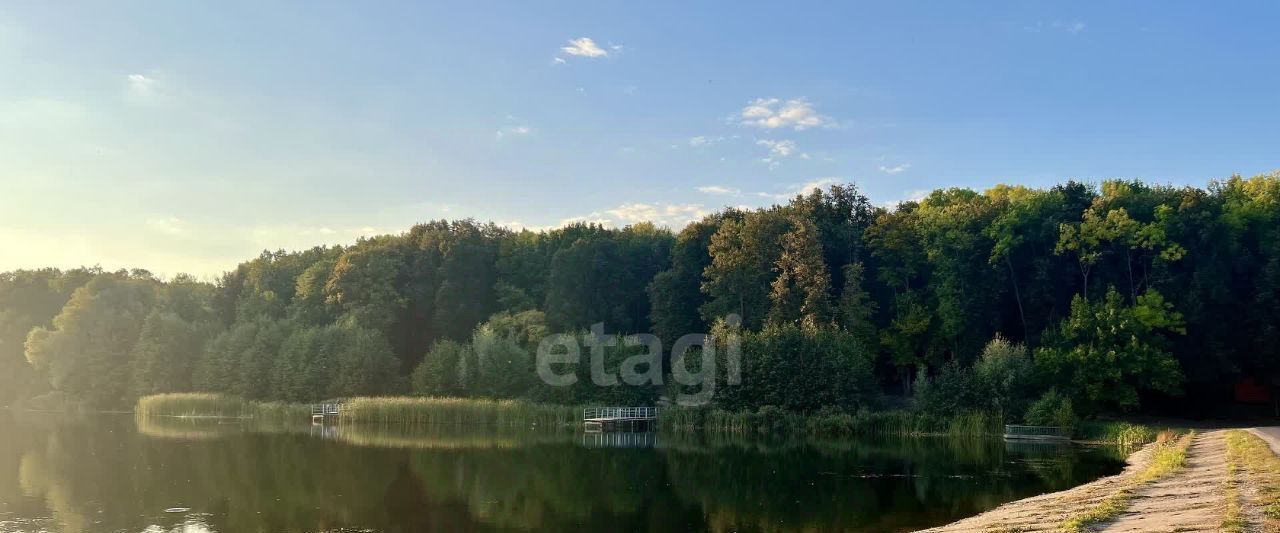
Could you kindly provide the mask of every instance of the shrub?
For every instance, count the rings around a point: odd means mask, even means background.
[[[1051,389],[1034,402],[1028,409],[1024,421],[1029,425],[1044,426],[1074,427],[1076,418],[1071,399],[1059,393],[1055,389]]]

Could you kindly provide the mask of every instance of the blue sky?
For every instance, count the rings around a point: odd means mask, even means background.
[[[1203,185],[1212,178],[1280,169],[1280,40],[1274,36],[1280,5],[1270,2],[892,2],[550,2],[548,3],[18,2],[0,8],[0,245],[0,269],[89,264],[213,275],[262,250],[350,242],[362,235],[400,231],[421,220],[470,217],[534,229],[587,219],[620,225],[648,218],[675,227],[723,206],[763,206],[816,183],[855,182],[877,203],[892,203],[944,185],[983,189],[1001,181],[1044,186],[1068,179],[1138,178],[1163,183]]]

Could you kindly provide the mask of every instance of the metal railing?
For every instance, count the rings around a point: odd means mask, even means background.
[[[651,419],[656,418],[658,410],[656,407],[605,407],[601,408],[588,408],[584,409],[583,420],[604,419]]]
[[[340,414],[342,403],[322,403],[312,405],[312,416],[336,416]]]
[[[1030,437],[1041,436],[1065,438],[1070,438],[1072,434],[1072,428],[1059,426],[1040,426],[1018,425],[1005,425],[1005,435],[1016,437]]]

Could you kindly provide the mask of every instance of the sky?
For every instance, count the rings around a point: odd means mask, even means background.
[[[876,203],[890,205],[940,187],[986,188],[1001,182],[1046,187],[1062,181],[1135,178],[1157,183],[1204,186],[1210,179],[1280,170],[1280,41],[1274,32],[1280,4],[1268,1],[1216,3],[1165,1],[1089,2],[685,2],[552,2],[7,2],[0,10],[0,269],[97,265],[210,278],[263,251],[353,242],[362,236],[402,232],[417,221],[469,218],[532,230],[588,220],[618,226],[648,219],[674,228],[727,206],[766,206],[814,186],[853,182]]]

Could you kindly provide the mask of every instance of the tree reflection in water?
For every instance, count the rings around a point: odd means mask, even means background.
[[[587,435],[563,432],[400,431],[390,428],[267,426],[241,421],[67,417],[0,412],[0,423],[11,430],[0,435],[0,532],[43,528],[73,532],[120,531],[326,531],[349,528],[394,532],[546,530],[743,531],[845,530],[902,531],[947,522],[1017,498],[1070,486],[1120,470],[1118,454],[1072,447],[1046,450],[1008,448],[998,440],[909,439],[827,441],[668,435]],[[190,512],[166,514],[165,510],[184,507]]]

